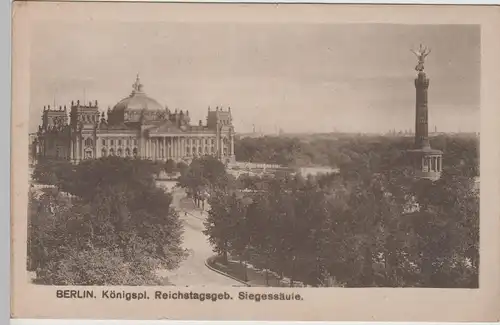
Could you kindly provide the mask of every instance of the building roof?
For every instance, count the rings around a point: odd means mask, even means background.
[[[146,95],[143,89],[143,87],[138,74],[135,83],[132,85],[133,89],[131,94],[127,97],[118,102],[113,108],[113,112],[123,112],[127,110],[145,110],[156,111],[165,109],[156,100]]]
[[[161,121],[157,121],[156,123],[152,122],[149,122],[148,125],[152,125],[157,124],[156,126],[152,127],[147,131],[152,135],[156,134],[160,135],[161,134],[178,134],[182,133],[187,132],[203,133],[208,132],[212,133],[214,131],[209,129],[205,126],[189,125],[184,124],[179,126],[175,122],[168,120]]]
[[[150,134],[154,134],[173,133],[180,133],[184,132],[181,128],[177,127],[174,123],[168,120],[165,121],[165,122],[158,126],[151,128],[149,131]]]

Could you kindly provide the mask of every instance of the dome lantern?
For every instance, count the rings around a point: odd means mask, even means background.
[[[146,95],[143,89],[144,87],[140,80],[139,74],[132,86],[132,91],[130,95],[117,103],[112,110],[113,115],[119,116],[123,117],[117,119],[117,121],[132,122],[139,122],[143,116],[145,111],[155,112],[162,111],[165,111],[161,104],[154,99]],[[144,118],[149,119],[149,117],[144,116]]]
[[[133,89],[133,94],[136,93],[142,93],[143,91],[143,85],[140,81],[140,79],[139,74],[137,74],[135,83],[132,85]]]

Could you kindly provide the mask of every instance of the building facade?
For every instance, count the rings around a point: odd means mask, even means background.
[[[132,157],[157,161],[171,160],[189,163],[193,158],[208,155],[214,156],[226,164],[234,161],[234,128],[232,122],[231,109],[224,110],[218,107],[214,110],[208,109],[206,122],[199,121],[196,125],[191,124],[189,111],[172,111],[163,107],[155,100],[147,96],[137,75],[131,94],[117,103],[112,109],[108,108],[107,115],[99,110],[98,101],[88,103],[72,102],[69,111],[65,106],[58,109],[44,108],[42,116],[42,122],[31,145],[31,155],[35,160],[44,158],[57,159],[66,159],[76,163],[86,159],[92,159],[109,156]]]

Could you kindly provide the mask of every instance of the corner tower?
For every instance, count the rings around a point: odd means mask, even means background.
[[[417,57],[418,63],[415,69],[417,72],[417,76],[414,82],[416,90],[416,105],[415,128],[415,138],[414,149],[409,151],[412,155],[415,173],[418,178],[427,179],[435,181],[440,178],[442,170],[442,151],[431,148],[428,135],[428,97],[429,79],[424,71],[424,62],[431,50],[421,45],[418,51],[412,51]]]

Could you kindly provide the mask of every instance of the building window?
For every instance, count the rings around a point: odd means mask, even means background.
[[[104,139],[102,139],[102,145],[105,146],[106,144],[106,140]]]
[[[120,138],[118,141],[118,145],[121,146],[122,145],[122,141]]]
[[[110,145],[113,146],[114,144],[114,140],[110,140]]]
[[[93,144],[93,140],[91,138],[87,138],[85,141],[85,145],[88,146],[92,146]]]
[[[211,140],[212,146],[215,145],[215,139],[213,139]]]

